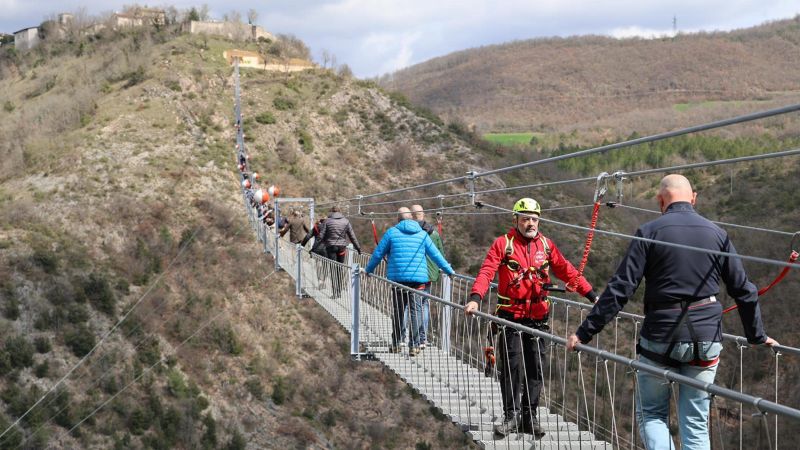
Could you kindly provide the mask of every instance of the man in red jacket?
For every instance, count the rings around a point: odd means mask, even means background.
[[[550,268],[556,276],[592,302],[596,301],[597,296],[588,282],[561,253],[553,241],[539,233],[538,225],[542,207],[535,200],[522,197],[513,207],[513,228],[506,234],[497,238],[490,248],[473,285],[465,313],[469,316],[475,311],[488,290],[495,273],[499,272],[496,316],[528,327],[548,331],[549,304],[547,287],[551,283]],[[538,440],[545,434],[538,422],[536,414],[543,381],[542,363],[545,359],[546,344],[538,342],[535,336],[510,329],[501,328],[498,340],[498,367],[504,411],[503,422],[494,426],[494,433],[504,436],[512,432],[532,433]]]

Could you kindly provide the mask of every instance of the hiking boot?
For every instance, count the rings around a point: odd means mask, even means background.
[[[503,437],[511,433],[517,432],[520,426],[518,413],[512,412],[504,414],[503,422],[495,425],[493,429],[495,434]]]
[[[388,352],[391,353],[399,353],[399,347],[396,345],[390,345],[388,349]]]
[[[541,439],[546,434],[539,423],[537,416],[523,416],[522,423],[522,432],[528,434],[532,434],[536,440]]]
[[[418,347],[413,347],[409,349],[409,355],[412,357],[418,355],[421,351],[422,350]]]

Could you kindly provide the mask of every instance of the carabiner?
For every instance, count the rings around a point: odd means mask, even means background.
[[[610,175],[606,172],[603,172],[597,176],[596,187],[594,198],[595,203],[601,200],[604,196],[608,190],[608,180],[607,180]]]
[[[793,252],[800,253],[800,249],[797,246],[798,243],[800,243],[800,230],[793,235],[790,245],[790,252]]]

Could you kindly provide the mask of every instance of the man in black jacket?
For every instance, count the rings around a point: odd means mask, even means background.
[[[763,329],[756,287],[749,281],[739,258],[639,240],[633,240],[623,260],[589,315],[567,342],[567,348],[573,351],[578,343],[588,343],[625,305],[637,288],[643,277],[646,281],[644,300],[645,317],[637,350],[641,361],[713,384],[722,347],[722,306],[717,300],[721,280],[725,283],[728,294],[735,299],[749,344],[774,346],[777,342],[767,336]],[[737,252],[724,231],[694,211],[695,195],[686,177],[674,174],[663,177],[657,197],[663,216],[641,226],[636,233],[637,237],[732,254]],[[640,433],[647,449],[674,449],[668,428],[670,388],[661,378],[638,371],[636,407]],[[680,385],[678,400],[678,413],[682,450],[709,449],[707,421],[710,399],[707,392]]]
[[[322,225],[319,234],[319,238],[325,245],[327,258],[333,260],[344,264],[348,239],[359,254],[361,253],[361,248],[349,221],[341,212],[339,206],[332,206],[328,217]],[[342,271],[333,268],[332,272],[333,292],[334,297],[338,297],[341,292],[341,287],[344,281]]]

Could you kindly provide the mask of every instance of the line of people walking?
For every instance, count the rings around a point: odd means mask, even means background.
[[[714,380],[721,350],[721,306],[717,300],[721,280],[737,304],[749,344],[777,345],[763,329],[756,290],[737,258],[698,252],[634,240],[618,269],[600,296],[561,252],[555,242],[541,233],[538,223],[543,209],[536,200],[524,197],[514,204],[511,229],[493,241],[479,270],[464,310],[466,315],[472,315],[486,299],[490,284],[497,274],[497,304],[494,313],[499,318],[545,332],[549,331],[551,274],[565,283],[566,289],[580,294],[596,306],[568,341],[568,350],[588,342],[623,308],[641,282],[645,281],[645,317],[637,350],[641,361],[710,383]],[[389,352],[397,353],[407,336],[410,356],[416,356],[427,347],[430,322],[430,300],[419,293],[430,293],[431,283],[439,280],[440,271],[452,276],[454,270],[444,257],[443,241],[434,226],[426,222],[423,207],[399,208],[396,224],[385,232],[364,270],[370,275],[385,258],[388,279],[402,286],[392,288],[392,330]],[[496,372],[502,393],[503,419],[493,428],[497,436],[527,432],[539,440],[546,434],[537,417],[548,345],[531,335],[505,327],[493,327],[489,333],[490,346],[498,349]],[[724,231],[695,212],[696,195],[685,177],[673,174],[663,178],[657,197],[663,216],[640,227],[636,236],[734,254],[735,249]],[[669,409],[669,388],[657,377],[637,372],[639,393],[635,404],[641,437],[649,449],[675,448],[667,428]],[[678,399],[679,421],[682,449],[707,449],[709,444],[707,424],[710,399],[704,391],[680,385]],[[315,253],[325,252],[326,257],[343,263],[348,238],[360,254],[361,249],[349,222],[335,206],[328,219],[316,223],[301,242],[302,246],[316,236]],[[334,279],[334,292],[340,289]]]

